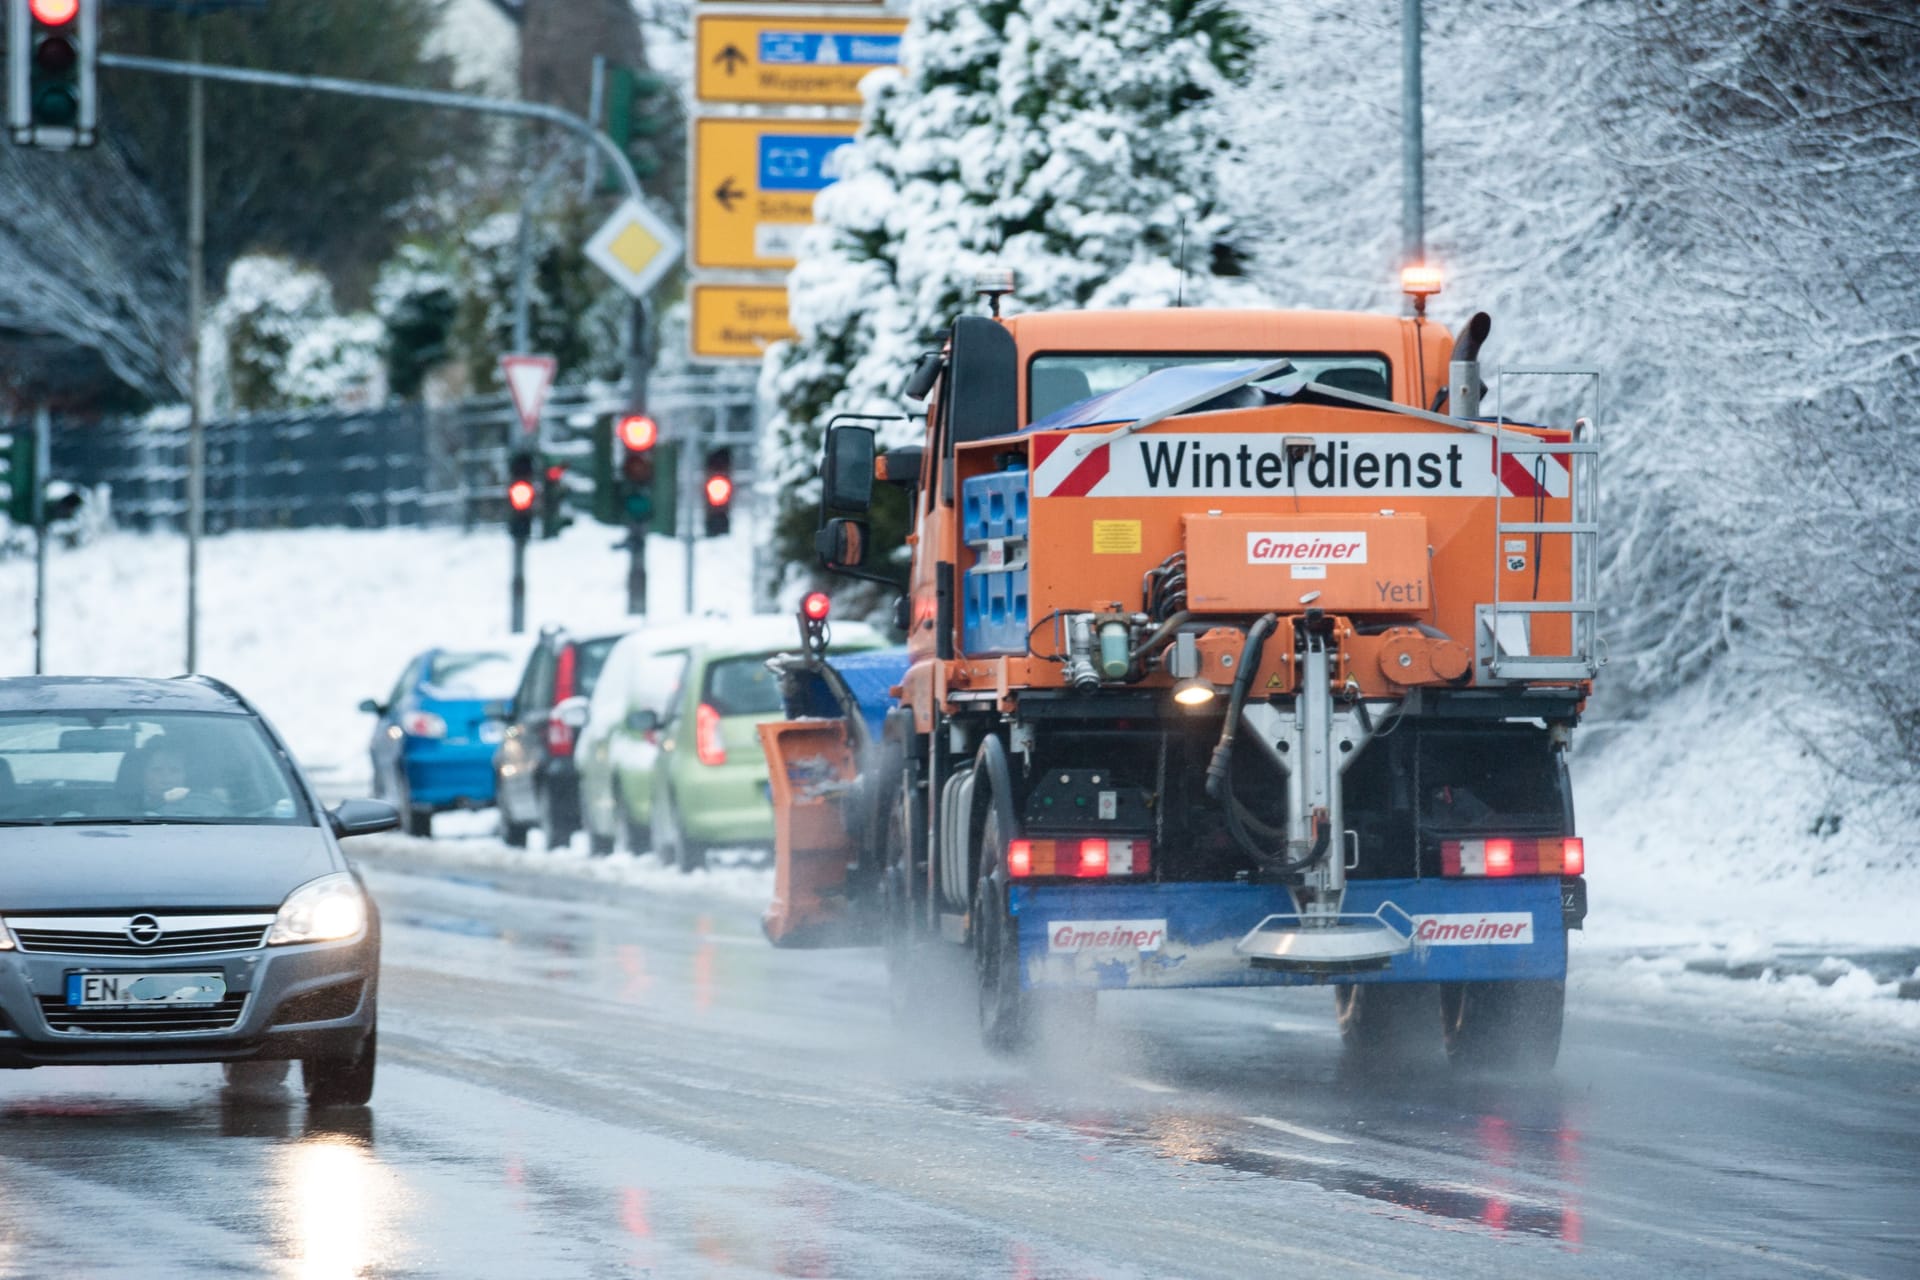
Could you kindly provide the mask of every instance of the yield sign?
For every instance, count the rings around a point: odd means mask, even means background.
[[[500,356],[500,366],[525,434],[536,435],[541,414],[556,372],[556,361],[552,356],[514,353]]]

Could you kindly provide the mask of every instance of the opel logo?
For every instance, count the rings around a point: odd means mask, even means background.
[[[152,914],[139,914],[129,920],[125,930],[126,936],[134,945],[144,947],[152,945],[159,940],[163,932],[161,924]]]

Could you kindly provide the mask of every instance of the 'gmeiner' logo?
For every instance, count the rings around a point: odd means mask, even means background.
[[[1325,532],[1305,533],[1251,532],[1247,534],[1248,563],[1274,565],[1315,564],[1362,564],[1367,562],[1367,535],[1363,532]]]

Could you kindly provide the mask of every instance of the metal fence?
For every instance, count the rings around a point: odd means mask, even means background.
[[[476,524],[501,521],[508,454],[522,439],[518,420],[505,393],[437,407],[403,404],[356,410],[324,409],[246,414],[207,422],[206,527],[211,533],[234,529]],[[136,419],[54,422],[52,476],[80,486],[110,485],[116,524],[132,528],[181,527],[185,519],[188,430],[184,412]],[[757,431],[753,370],[726,369],[654,379],[647,408],[661,422],[664,439],[689,441],[697,447],[683,450],[683,466],[691,466],[700,446],[732,444],[743,490],[753,474]],[[621,384],[555,387],[541,418],[541,451],[577,461],[576,474],[589,473],[588,432],[595,419],[624,411],[630,400]]]

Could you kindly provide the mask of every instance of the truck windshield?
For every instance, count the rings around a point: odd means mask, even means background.
[[[247,715],[100,711],[0,715],[0,826],[150,823],[310,825],[313,820],[286,763],[257,722]]]
[[[1281,358],[1275,353],[1046,353],[1035,356],[1029,365],[1027,422],[1035,422],[1075,403],[1125,387],[1147,375],[1163,369],[1228,360]],[[1368,354],[1286,354],[1295,367],[1294,379],[1303,374],[1312,380],[1381,398],[1390,397],[1389,365],[1384,357]]]

